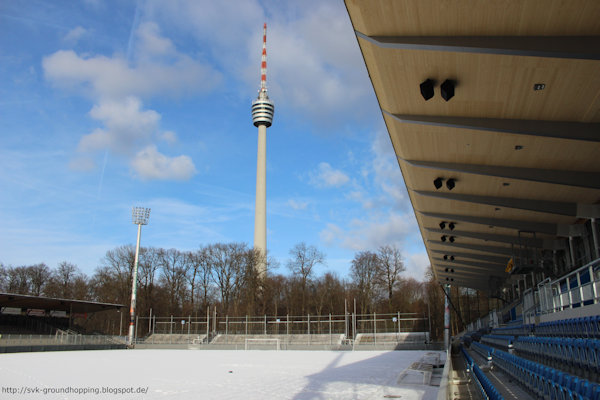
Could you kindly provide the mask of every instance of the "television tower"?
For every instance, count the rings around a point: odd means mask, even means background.
[[[260,278],[264,278],[266,274],[266,164],[266,129],[271,126],[274,114],[274,104],[269,98],[267,93],[266,80],[267,63],[266,60],[266,23],[264,23],[263,34],[263,43],[261,65],[261,82],[258,94],[258,98],[252,102],[252,117],[254,126],[258,127],[258,140],[257,163],[255,215],[254,242],[254,249],[259,251],[262,257],[257,266],[257,271]]]

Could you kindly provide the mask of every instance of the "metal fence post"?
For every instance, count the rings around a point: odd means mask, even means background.
[[[173,315],[171,315],[170,318],[170,330],[169,339],[169,343],[172,344],[172,340],[173,326]]]
[[[309,346],[311,345],[311,341],[310,328],[310,314],[307,315],[308,319],[308,342]]]
[[[376,314],[374,311],[373,315],[373,319],[374,333],[374,345],[378,344],[377,343],[377,337],[376,318]]]
[[[214,308],[213,321],[213,334],[215,334],[216,336],[217,330],[217,316],[216,318],[217,313],[216,304]]]
[[[596,287],[596,280],[594,274],[593,267],[591,264],[588,269],[590,278],[590,282],[592,286],[593,304],[596,304],[598,301],[598,295]]]

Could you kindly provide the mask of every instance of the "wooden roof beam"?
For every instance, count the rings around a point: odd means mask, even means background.
[[[559,121],[519,120],[511,119],[489,118],[455,117],[449,116],[436,116],[393,114],[383,109],[383,112],[400,122],[405,123],[482,131],[552,138],[594,142],[600,142],[600,135],[597,134],[600,130],[600,123],[595,123]]]
[[[596,36],[368,36],[355,30],[357,36],[379,47],[384,48],[404,50],[416,50],[490,54],[568,59],[600,60],[600,37]]]

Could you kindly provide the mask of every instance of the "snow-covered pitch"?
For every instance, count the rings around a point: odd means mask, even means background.
[[[437,387],[420,385],[399,385],[396,381],[402,372],[424,355],[426,351],[358,351],[354,352],[310,351],[129,350],[111,350],[107,351],[77,351],[6,354],[0,355],[1,399],[115,399],[290,399],[377,399],[392,398],[433,400],[437,395]],[[19,394],[7,391],[17,389]]]

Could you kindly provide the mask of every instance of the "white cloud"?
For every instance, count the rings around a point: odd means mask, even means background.
[[[86,29],[80,26],[77,26],[68,32],[63,39],[65,42],[74,43],[76,42],[87,33]]]
[[[208,2],[174,0],[148,2],[145,11],[146,15],[185,34],[192,34],[203,48],[207,48],[223,70],[244,84],[243,93],[254,93],[258,87],[262,32],[262,21],[268,21],[267,51],[268,55],[268,71],[267,84],[272,98],[278,106],[279,112],[292,112],[297,115],[331,125],[339,123],[346,124],[349,119],[359,118],[369,112],[377,112],[376,102],[356,40],[347,40],[355,36],[342,2],[330,2],[303,0],[301,8],[294,2],[267,2],[262,5],[254,0],[239,2],[224,1]]]
[[[96,151],[107,148],[118,153],[127,155],[135,152],[135,148],[148,142],[157,130],[161,115],[152,110],[142,110],[142,103],[138,98],[128,97],[122,100],[111,100],[101,101],[100,104],[94,106],[90,112],[91,117],[103,123],[104,128],[98,128],[91,133],[83,136],[77,149],[82,152]]]
[[[412,209],[402,174],[398,164],[397,159],[386,130],[378,130],[374,136],[367,161],[361,163],[360,178],[356,180],[354,191],[346,195],[346,198],[359,202],[365,210],[371,210],[391,208],[407,212]]]
[[[358,251],[375,249],[382,245],[391,244],[401,245],[405,240],[407,236],[418,230],[414,216],[407,214],[390,213],[376,217],[361,219],[354,219],[348,223],[348,227],[343,228],[331,223],[327,225],[325,229],[320,232],[320,238],[329,245],[335,244],[347,249]]]
[[[400,168],[392,145],[388,133],[380,129],[376,134],[372,147],[372,152],[374,156],[372,166],[374,174],[375,183],[379,185],[385,194],[395,202],[395,206],[399,206],[403,204],[409,205],[406,189]]]
[[[421,281],[425,279],[425,274],[430,264],[430,262],[427,253],[415,253],[409,255],[405,260],[405,264],[406,270],[403,274],[404,276],[413,278]]]
[[[307,208],[308,204],[308,202],[302,201],[298,201],[294,199],[290,199],[288,202],[288,204],[292,209],[297,210],[303,210]]]
[[[153,22],[140,23],[135,33],[136,41],[131,52],[136,56],[130,62],[121,55],[115,55],[108,57],[103,55],[89,56],[80,55],[71,50],[58,51],[44,58],[42,62],[46,79],[57,87],[77,90],[95,98],[120,98],[130,96],[144,97],[158,95],[166,95],[177,96],[194,94],[212,90],[221,80],[221,74],[211,67],[177,50],[170,39],[161,36],[159,26]]]
[[[310,183],[318,187],[340,187],[349,182],[350,178],[343,171],[332,168],[330,164],[326,162],[321,162],[318,167],[316,171],[310,173]]]
[[[136,96],[141,97],[162,94],[176,96],[201,92],[212,89],[221,79],[219,73],[185,55],[179,55],[174,62],[168,63],[147,61],[133,67],[129,66],[126,59],[119,56],[107,57],[102,55],[91,57],[81,56],[70,50],[61,50],[43,59],[43,65],[46,79],[56,86],[62,88],[80,91],[95,98],[120,98],[130,96]]]
[[[69,168],[76,171],[87,172],[94,170],[97,166],[95,162],[91,158],[85,157],[78,157],[72,160],[71,160],[69,164]]]
[[[320,240],[328,246],[332,246],[336,245],[338,241],[342,238],[344,233],[342,229],[338,225],[331,223],[326,224],[326,228],[319,233]]]
[[[179,180],[188,180],[197,172],[193,162],[190,157],[183,155],[175,157],[168,157],[158,152],[155,146],[151,145],[138,152],[131,164],[133,169],[142,179]]]
[[[168,55],[176,55],[176,50],[171,40],[160,35],[160,27],[154,22],[144,22],[138,27],[136,34],[140,41],[137,50],[144,57]]]
[[[165,131],[160,134],[160,139],[170,144],[173,144],[177,142],[177,136],[175,132],[171,131]]]
[[[56,87],[73,90],[91,97],[96,103],[88,115],[103,124],[81,138],[78,145],[79,154],[70,164],[70,168],[82,171],[91,170],[95,164],[85,153],[106,149],[128,159],[138,178],[145,179],[165,179],[186,180],[196,173],[196,169],[190,157],[182,155],[172,159],[160,153],[152,142],[159,139],[171,145],[178,140],[174,131],[159,131],[160,113],[143,108],[141,98],[166,95],[175,96],[195,94],[212,90],[221,80],[221,74],[211,67],[179,51],[170,39],[161,35],[159,24],[152,22],[141,22],[133,34],[132,56],[129,60],[119,54],[108,57],[103,55],[82,55],[70,50],[58,51],[44,58],[42,62],[46,79]],[[66,35],[73,41],[87,32],[79,26]]]

